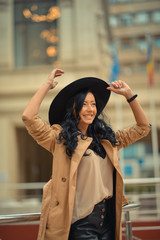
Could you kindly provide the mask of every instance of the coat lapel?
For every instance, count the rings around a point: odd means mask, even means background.
[[[120,175],[122,179],[122,175],[121,170],[119,165],[119,161],[118,154],[116,147],[113,147],[111,143],[107,140],[102,140],[102,144],[109,158],[113,165]]]
[[[76,149],[74,154],[73,155],[71,159],[71,163],[70,176],[70,181],[71,181],[77,169],[81,159],[83,156],[85,152],[91,143],[92,142],[92,138],[88,137],[88,138],[84,140],[80,138],[82,137],[78,136],[78,145]]]
[[[73,209],[74,205],[74,200],[76,188],[76,179],[77,169],[81,159],[87,149],[91,143],[92,142],[92,138],[88,138],[84,140],[79,136],[78,139],[78,145],[71,159],[70,177],[69,178],[69,222],[71,222]]]

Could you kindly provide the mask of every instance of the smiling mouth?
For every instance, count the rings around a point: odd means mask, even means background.
[[[84,115],[84,117],[89,119],[93,118],[93,115]]]

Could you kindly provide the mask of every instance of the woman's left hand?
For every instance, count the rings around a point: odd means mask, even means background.
[[[120,80],[119,80],[111,83],[109,87],[107,87],[107,89],[112,91],[118,94],[123,95],[126,99],[130,99],[133,95],[133,93],[130,87],[124,82]],[[137,124],[142,125],[150,126],[149,125],[149,123],[145,114],[141,106],[135,98],[133,102],[132,100],[129,104],[132,110]]]
[[[110,84],[109,83],[109,87],[107,87],[107,89],[112,91],[116,93],[117,94],[122,95],[128,99],[133,96],[133,93],[130,87],[124,82],[120,80],[116,80],[118,81],[115,81]]]

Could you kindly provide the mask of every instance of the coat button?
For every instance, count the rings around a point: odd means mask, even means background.
[[[103,222],[100,222],[100,227],[104,226],[103,225]]]
[[[59,204],[59,201],[56,201],[56,206],[60,205]]]
[[[101,215],[101,219],[104,219],[104,215]]]
[[[105,208],[102,208],[102,212],[105,212]]]
[[[66,182],[66,178],[64,177],[63,176],[61,180],[63,181],[61,182]]]

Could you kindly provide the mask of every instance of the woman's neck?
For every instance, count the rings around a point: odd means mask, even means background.
[[[78,127],[78,128],[84,136],[87,136],[88,125],[79,124]]]

